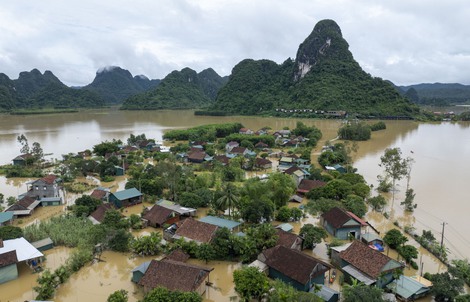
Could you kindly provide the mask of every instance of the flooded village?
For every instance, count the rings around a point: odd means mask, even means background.
[[[112,294],[121,290],[127,291],[129,301],[140,301],[154,288],[163,287],[171,291],[194,292],[205,301],[240,301],[246,297],[259,298],[256,294],[235,290],[234,271],[252,273],[246,268],[253,268],[267,278],[284,282],[300,292],[312,292],[312,301],[339,301],[344,285],[357,283],[382,289],[393,299],[432,301],[432,283],[423,273],[437,274],[446,272],[452,260],[465,260],[467,239],[460,240],[460,246],[448,247],[448,252],[436,256],[415,239],[431,232],[429,242],[440,244],[440,236],[421,214],[431,212],[422,202],[417,175],[421,165],[417,158],[411,174],[411,186],[416,188],[416,211],[406,209],[400,204],[405,198],[405,178],[397,182],[395,192],[377,193],[377,175],[384,173],[378,159],[387,148],[401,147],[405,157],[421,153],[420,146],[413,147],[411,154],[408,145],[394,142],[396,135],[403,140],[419,126],[413,121],[387,121],[387,129],[373,132],[370,140],[358,143],[356,151],[348,141],[337,139],[338,130],[345,125],[338,120],[318,120],[218,118],[225,127],[209,129],[189,127],[216,122],[196,120],[178,130],[173,123],[176,116],[172,115],[156,136],[150,123],[143,129],[130,128],[115,136],[99,137],[93,142],[82,140],[70,150],[53,154],[64,158],[47,159],[51,166],[44,169],[42,177],[0,177],[1,191],[4,195],[1,225],[20,227],[31,240],[3,239],[0,249],[3,264],[0,268],[0,301],[34,301],[44,286],[37,279],[47,280],[47,273],[71,267],[73,272],[53,287],[53,295],[47,299],[57,301],[104,301]],[[48,230],[39,226],[58,217],[68,217],[89,233],[90,240],[44,236]],[[19,152],[17,143],[7,154],[16,153],[1,163],[27,168],[35,164]],[[398,230],[397,239],[404,241],[395,245],[384,236],[391,230]],[[382,195],[387,202],[379,207],[368,200]],[[78,258],[81,250],[85,259],[78,268],[69,260]],[[372,145],[378,141],[382,144],[380,150]],[[23,256],[19,251],[27,248],[30,252]],[[449,229],[448,235],[462,235]],[[375,156],[374,160],[364,161],[367,156]],[[31,141],[40,139],[26,134]],[[393,138],[387,137],[386,132],[393,132]],[[282,291],[276,282],[273,288]],[[16,135],[16,129],[7,135]],[[8,143],[4,138],[0,145]]]

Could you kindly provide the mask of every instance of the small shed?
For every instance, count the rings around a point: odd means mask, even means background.
[[[115,166],[114,169],[115,167],[115,175],[117,176],[121,176],[125,175],[125,169],[123,167],[119,166]]]
[[[144,275],[147,270],[149,266],[151,261],[146,261],[148,262],[145,262],[140,265],[132,270],[132,276],[131,281],[135,283],[139,283],[139,282]]]
[[[18,276],[17,262],[18,262],[16,251],[11,251],[1,253],[0,251],[0,284],[16,279]]]
[[[414,301],[425,296],[430,292],[432,285],[430,281],[420,276],[418,280],[416,277],[409,277],[402,275],[398,278],[400,279],[395,280],[386,287],[393,291],[394,291],[399,299],[403,301]]]
[[[282,230],[286,232],[292,232],[293,228],[293,226],[288,223],[285,223],[281,224],[275,227]]]
[[[31,243],[36,249],[42,252],[53,248],[54,246],[52,239],[48,237],[49,238],[47,238],[34,242]]]
[[[335,302],[339,301],[339,299],[340,293],[337,291],[324,285],[319,285],[320,287],[320,291],[315,291],[315,287],[312,287],[311,291],[310,289],[310,293],[313,293],[322,299],[323,301],[328,302]]]

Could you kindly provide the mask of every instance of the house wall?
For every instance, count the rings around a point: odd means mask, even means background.
[[[383,274],[377,279],[376,286],[380,288],[385,288],[385,286],[392,282],[394,280],[393,276],[393,272],[389,272],[385,274]]]
[[[273,279],[275,280],[278,279],[285,283],[290,285],[297,289],[298,290],[302,291],[306,291],[306,288],[308,288],[308,284],[302,284],[286,276],[280,272],[270,267],[268,276]]]
[[[53,197],[59,197],[59,194],[57,185],[55,184],[50,185],[41,180],[38,180],[31,184],[30,185],[29,189],[26,195],[34,198]]]
[[[16,263],[0,268],[0,284],[7,282],[14,279],[18,278],[18,273],[17,264]]]
[[[355,236],[357,240],[358,239],[360,238],[361,230],[360,226],[356,226],[358,227],[352,227],[342,228],[336,229],[336,233],[335,237],[339,239],[345,240],[349,239],[349,236],[350,232],[355,232]]]
[[[139,271],[134,271],[133,274],[131,281],[137,283],[140,281],[144,274],[143,272]]]

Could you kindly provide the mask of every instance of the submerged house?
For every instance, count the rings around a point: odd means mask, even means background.
[[[398,269],[402,269],[403,265],[397,261],[371,248],[367,245],[355,239],[347,248],[339,253],[339,257],[341,260],[340,266],[345,276],[346,281],[353,279],[355,279],[367,285],[374,285],[380,288],[383,288],[395,279],[393,273]]]
[[[210,243],[213,239],[218,228],[218,226],[211,224],[199,221],[192,218],[187,218],[186,220],[180,221],[172,226],[165,230],[164,237],[166,239],[176,239],[182,238],[187,241],[194,241],[199,244],[204,243]]]
[[[88,218],[94,225],[99,224],[103,222],[105,215],[107,211],[115,209],[114,205],[110,203],[106,203],[98,206],[88,217]]]
[[[165,224],[171,224],[175,223],[180,220],[180,214],[175,211],[171,209],[155,204],[141,217],[146,220],[147,220],[149,225],[155,228],[161,227]]]
[[[303,239],[299,236],[298,235],[291,232],[286,231],[282,230],[284,229],[276,228],[276,234],[278,237],[278,241],[277,239],[276,245],[281,245],[290,249],[294,249],[300,251],[302,248]]]
[[[4,211],[7,212],[12,212],[13,214],[13,218],[17,218],[21,216],[28,216],[32,214],[34,210],[41,202],[41,201],[32,197],[26,196],[24,196],[14,204],[9,207]]]
[[[259,261],[267,265],[269,278],[278,279],[292,286],[300,291],[308,291],[316,284],[324,284],[325,277],[325,273],[331,269],[331,265],[303,253],[297,250],[291,249],[281,245],[274,246],[275,247],[262,251],[258,258]]]
[[[19,155],[12,160],[14,166],[26,166],[28,162],[29,161],[33,161],[34,157],[32,154],[28,153],[24,154]]]
[[[116,192],[109,195],[109,202],[114,204],[117,208],[126,207],[127,207],[138,204],[142,202],[142,193],[138,190],[135,188],[131,188],[125,190]]]
[[[157,287],[164,287],[171,291],[196,292],[202,295],[206,289],[206,284],[209,280],[209,274],[214,269],[189,264],[173,260],[165,259],[160,261],[152,260],[138,284],[144,287],[144,291],[148,292]]]
[[[322,214],[320,219],[322,226],[326,229],[328,233],[339,239],[346,240],[352,237],[358,239],[360,238],[362,228],[368,225],[361,219],[352,213],[340,208],[336,207],[329,211]]]
[[[48,175],[42,178],[32,181],[26,183],[28,187],[28,191],[19,197],[27,196],[36,199],[46,198],[51,197],[59,197],[59,179],[54,175]]]
[[[199,220],[201,222],[207,223],[221,228],[225,227],[231,231],[232,232],[237,232],[240,230],[239,227],[242,223],[235,221],[209,215],[204,217]]]
[[[429,294],[432,287],[432,282],[422,277],[418,276],[410,277],[402,275],[397,279],[387,285],[388,289],[395,293],[399,300],[404,301],[414,301],[425,296]]]

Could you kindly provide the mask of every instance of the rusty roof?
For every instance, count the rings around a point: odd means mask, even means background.
[[[291,249],[281,245],[279,245],[261,252],[266,258],[265,264],[286,276],[302,284],[307,284],[311,278],[313,279],[327,271],[331,268],[331,265],[296,250]]]
[[[201,161],[205,159],[206,153],[203,151],[198,150],[188,153],[188,159],[195,160],[201,160]]]
[[[156,204],[142,217],[147,220],[153,224],[163,225],[168,219],[171,214],[175,212],[170,209],[166,208]]]
[[[0,254],[0,268],[7,266],[11,264],[17,263],[18,261],[17,257],[16,250],[11,250],[13,251],[10,251]]]
[[[96,189],[89,195],[92,197],[99,200],[103,199],[105,197],[107,193],[105,190]]]
[[[16,203],[25,208],[27,208],[36,201],[36,199],[29,196],[25,196]]]
[[[318,180],[302,179],[298,187],[297,191],[304,193],[306,193],[312,190],[313,189],[325,186],[326,184],[326,182]]]
[[[340,258],[346,261],[360,271],[365,274],[373,278],[378,278],[382,272],[394,269],[400,266],[400,264],[391,258],[371,248],[367,245],[355,239],[350,246],[345,250],[339,253]],[[397,265],[388,267],[387,264],[391,261],[395,261]]]
[[[51,185],[54,184],[54,183],[57,178],[58,177],[52,174],[46,176],[41,179],[42,180],[47,184]]]
[[[177,261],[182,262],[186,262],[190,257],[189,255],[182,250],[180,249],[176,249],[171,252],[171,253],[167,255],[164,259],[169,260]]]
[[[178,223],[178,228],[175,233],[176,235],[180,236],[200,242],[205,243],[209,243],[213,238],[218,227],[214,225],[196,220],[190,217]]]
[[[154,288],[161,286],[173,291],[177,290],[187,292],[192,291],[196,291],[197,289],[209,274],[212,268],[207,268],[176,261],[169,260],[164,260],[160,261],[152,260],[147,270],[142,278],[139,282],[140,285],[150,288]]]

